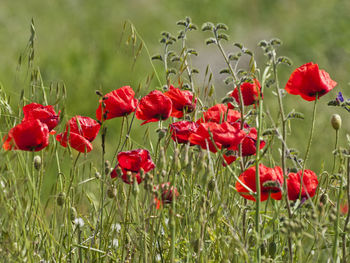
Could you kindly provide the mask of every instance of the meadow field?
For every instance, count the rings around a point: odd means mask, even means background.
[[[349,105],[350,35],[348,17],[350,5],[347,1],[260,1],[256,0],[240,1],[145,1],[73,0],[51,1],[5,1],[0,2],[0,128],[2,142],[0,153],[0,253],[2,262],[348,262],[350,255],[349,248],[350,166]]]

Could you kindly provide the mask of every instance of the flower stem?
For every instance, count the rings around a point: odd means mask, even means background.
[[[273,71],[275,79],[277,98],[278,96],[279,109],[282,121],[282,141],[281,145],[282,151],[281,159],[282,163],[283,179],[284,177],[283,188],[283,193],[287,208],[289,218],[291,219],[292,215],[288,198],[287,191],[287,177],[286,156],[286,134],[287,126],[286,128],[287,120],[284,112],[283,105],[282,96],[280,90],[277,71],[277,67],[276,54],[274,50],[273,52]],[[293,260],[292,239],[291,239],[290,235],[288,235],[288,239],[289,259],[291,263],[293,262]]]
[[[313,109],[312,123],[309,140],[308,139],[308,143],[305,155],[304,160],[301,177],[300,180],[300,186],[299,199],[301,199],[302,189],[303,188],[304,188],[307,195],[308,195],[306,188],[307,187],[304,187],[303,179],[304,173],[306,166],[307,159],[310,151],[313,135],[314,131],[316,112],[318,96],[316,95],[315,101]]]

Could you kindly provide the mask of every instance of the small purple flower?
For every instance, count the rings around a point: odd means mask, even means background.
[[[340,102],[344,102],[344,100],[343,96],[341,92],[339,92],[337,96],[336,100]]]

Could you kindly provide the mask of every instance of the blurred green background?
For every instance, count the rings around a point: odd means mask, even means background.
[[[39,66],[45,86],[52,82],[64,82],[68,92],[66,107],[67,118],[76,114],[94,117],[98,99],[94,92],[101,87],[105,93],[125,85],[130,85],[135,88],[147,78],[152,72],[148,57],[144,49],[133,67],[133,50],[125,44],[126,37],[120,42],[124,20],[130,20],[143,38],[151,54],[161,53],[159,41],[161,31],[166,30],[175,34],[180,30],[175,22],[188,16],[199,26],[208,21],[226,23],[229,27],[230,40],[226,46],[228,50],[233,50],[232,42],[240,42],[258,54],[258,66],[263,67],[264,60],[261,50],[256,45],[261,39],[280,38],[284,43],[278,54],[290,57],[294,63],[292,67],[281,66],[281,85],[284,86],[293,69],[309,61],[317,63],[339,84],[332,92],[321,98],[318,109],[315,136],[308,166],[318,172],[324,160],[326,167],[330,168],[332,157],[331,153],[334,143],[334,132],[329,123],[332,113],[340,113],[343,118],[343,128],[341,132],[341,143],[345,142],[345,135],[350,129],[347,112],[341,109],[328,107],[327,102],[335,97],[338,91],[342,91],[345,96],[350,96],[349,88],[350,50],[350,2],[345,0],[298,0],[294,1],[282,0],[216,0],[167,1],[155,0],[97,0],[37,0],[25,1],[1,0],[0,8],[0,81],[9,95],[15,100],[26,81],[16,81],[16,71],[19,55],[24,51],[30,35],[29,27],[31,18],[35,21],[36,34],[35,51],[35,64]],[[216,78],[215,87],[220,98],[230,89],[223,83],[218,71],[225,65],[215,47],[205,46],[204,39],[209,37],[209,33],[197,31],[189,36],[191,45],[198,50],[199,58],[194,63],[202,73],[209,63]],[[304,152],[311,122],[312,103],[304,101],[299,97],[289,95],[285,97],[287,112],[294,108],[305,114],[306,119],[293,121],[294,126],[289,137],[289,145]],[[276,101],[268,90],[266,107],[272,112],[277,108]],[[146,128],[133,131],[133,136],[143,133]],[[158,84],[154,78],[150,87],[155,88]],[[155,62],[161,75],[164,79],[160,64]],[[120,120],[115,120],[113,124],[117,130]],[[196,84],[201,85],[202,80],[198,80]]]

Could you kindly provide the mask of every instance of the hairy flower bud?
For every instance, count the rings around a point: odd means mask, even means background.
[[[109,187],[107,190],[107,196],[111,199],[115,198],[117,193],[117,192],[116,188],[112,187]]]
[[[33,160],[34,164],[34,168],[38,171],[40,170],[42,163],[41,157],[39,155],[35,155],[37,156],[34,156]]]
[[[332,127],[336,130],[339,130],[341,127],[342,121],[340,115],[336,114],[333,114],[331,118],[331,123]]]
[[[58,205],[61,206],[63,206],[65,201],[65,199],[66,197],[64,192],[60,192],[58,196],[57,195],[57,200],[56,200]]]

